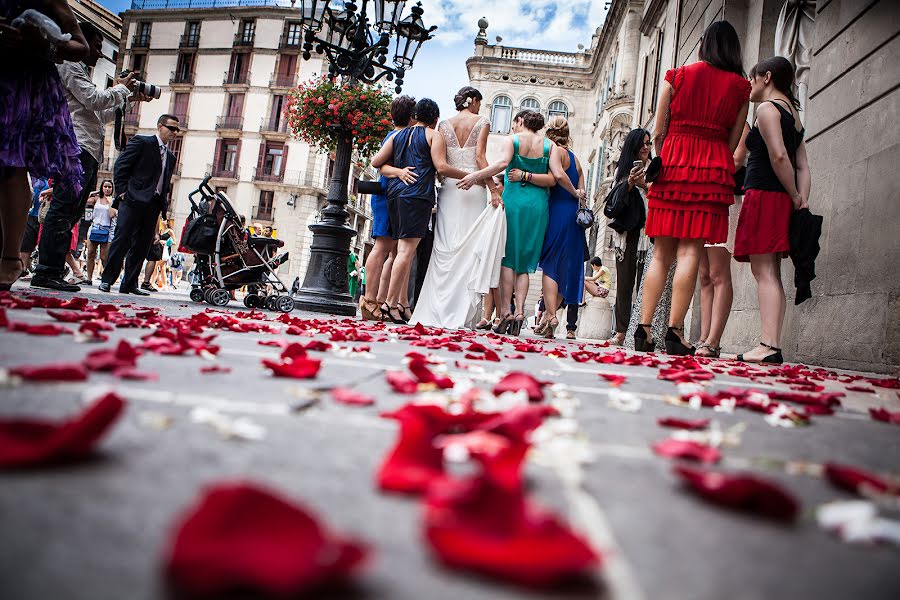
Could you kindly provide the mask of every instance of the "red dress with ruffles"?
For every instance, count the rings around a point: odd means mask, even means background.
[[[726,242],[728,235],[728,207],[734,203],[734,168],[733,155],[728,142],[729,133],[744,102],[749,99],[750,82],[736,74],[721,70],[701,61],[684,67],[667,71],[665,78],[674,88],[674,96],[671,102],[668,133],[664,141],[661,156],[663,169],[649,190],[646,232],[649,237],[671,237],[681,239],[702,239],[711,244]]]

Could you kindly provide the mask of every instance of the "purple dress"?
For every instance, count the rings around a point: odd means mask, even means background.
[[[15,52],[2,51],[0,55],[0,180],[10,177],[12,168],[25,168],[34,177],[46,179],[53,178],[74,187],[79,194],[82,187],[83,171],[79,160],[80,148],[75,135],[62,82],[55,65],[48,60],[39,57],[23,56]],[[28,8],[41,8],[30,0],[0,0],[0,15],[7,24]]]

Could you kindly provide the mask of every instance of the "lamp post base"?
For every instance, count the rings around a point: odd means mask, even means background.
[[[314,235],[310,250],[311,254],[303,285],[295,300],[295,306],[301,310],[345,316],[356,316],[357,307],[348,291],[348,276],[347,267],[350,250],[350,240],[358,232],[339,221],[330,219],[308,226]]]

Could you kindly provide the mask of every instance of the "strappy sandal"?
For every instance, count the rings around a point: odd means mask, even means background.
[[[405,306],[401,304],[398,304],[398,308],[401,309],[401,313],[403,317],[407,323],[412,319],[412,313],[411,306]]]
[[[534,334],[539,336],[543,335],[549,322],[548,320],[543,320],[537,324],[533,330]]]
[[[697,346],[695,356],[699,357],[708,358],[720,358],[720,354],[721,348],[712,346],[706,342],[700,342]],[[700,352],[707,351],[704,353]]]
[[[492,328],[492,322],[487,319],[483,318],[474,326],[474,330],[488,330]]]
[[[555,333],[556,329],[560,323],[556,317],[552,317],[552,318],[545,322],[545,326],[542,331],[542,332],[538,334],[541,337],[548,339],[555,339]]]
[[[683,327],[673,327],[669,326],[667,330],[665,338],[665,343],[666,353],[670,355],[681,356],[685,356],[694,355],[696,351],[695,347],[684,344],[681,337],[676,332],[683,332]]]
[[[10,262],[14,261],[19,263],[20,267],[19,273],[16,276],[10,283],[0,283],[0,291],[9,291],[11,287],[21,276],[25,271],[25,267],[24,263],[20,257],[5,257],[0,257],[0,261],[5,261]]]
[[[361,297],[359,305],[361,315],[364,320],[370,320],[381,321],[385,319],[381,309],[378,305],[376,301],[370,300],[364,297]]]
[[[493,329],[494,333],[502,335],[509,333],[510,328],[513,322],[512,315],[505,315],[500,321]]]
[[[736,356],[738,361],[754,364],[782,364],[784,361],[782,351],[782,349],[760,342],[760,345],[773,351],[774,352],[761,359],[747,359],[743,353]]]
[[[380,309],[383,315],[388,319],[395,324],[405,325],[409,322],[403,318],[402,310],[402,306],[398,304],[397,306],[392,308],[385,302]],[[393,311],[397,311],[400,315],[399,317],[395,317]]]

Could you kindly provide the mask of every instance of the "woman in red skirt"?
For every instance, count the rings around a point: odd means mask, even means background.
[[[736,260],[749,263],[758,287],[758,298],[762,328],[760,344],[751,351],[736,357],[747,362],[777,364],[783,363],[780,340],[786,305],[786,299],[781,277],[781,260],[789,255],[789,224],[792,211],[808,207],[811,178],[799,115],[799,103],[793,94],[794,69],[786,58],[774,57],[762,61],[751,69],[751,101],[760,103],[756,113],[757,121],[747,137],[746,144],[749,151],[745,181],[745,196],[737,227],[734,256]]]
[[[662,162],[662,171],[651,187],[648,196],[647,236],[654,238],[654,254],[644,282],[640,324],[634,334],[635,350],[653,350],[655,342],[650,336],[650,324],[666,282],[668,271],[677,257],[668,330],[665,339],[666,353],[680,355],[693,354],[695,349],[685,341],[683,323],[694,292],[701,254],[705,243],[724,243],[728,236],[728,207],[733,203],[734,171],[733,152],[739,141],[747,115],[750,83],[743,77],[740,42],[732,25],[725,21],[711,23],[701,38],[698,62],[667,72],[658,103],[655,145]]]

